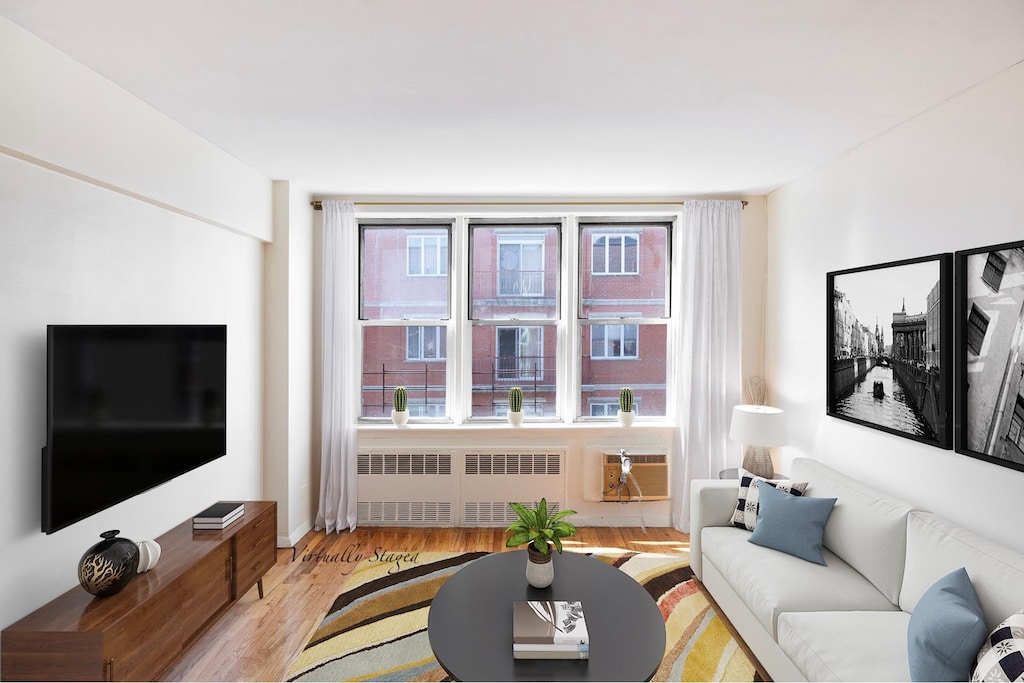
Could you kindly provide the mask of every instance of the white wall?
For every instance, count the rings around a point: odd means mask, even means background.
[[[312,487],[313,456],[311,439],[313,422],[312,356],[313,344],[313,276],[311,271],[313,246],[313,216],[309,194],[288,181],[274,181],[274,241],[264,246],[264,372],[265,382],[263,424],[265,463],[264,478],[264,495],[278,502],[278,546],[293,546],[313,525],[315,510]]]
[[[1019,65],[870,142],[825,167],[774,192],[768,196],[770,260],[770,372],[775,393],[789,418],[790,446],[778,450],[782,468],[796,455],[815,458],[1023,551],[1024,539],[1017,524],[1024,473],[826,416],[826,272],[1024,239],[1024,213],[1019,195],[1024,184],[1024,65]]]
[[[6,562],[0,563],[0,626],[5,627],[68,589],[77,589],[77,562],[104,530],[118,529],[131,540],[154,538],[218,499],[262,498],[262,301],[261,290],[262,240],[270,225],[270,181],[18,28],[0,18],[0,85],[5,103],[0,109],[0,456],[0,542]],[[46,325],[64,323],[225,323],[228,328],[228,432],[227,456],[49,536],[40,532],[40,448],[45,444]]]
[[[131,195],[196,219],[267,240],[271,233],[271,200],[267,178],[157,111],[107,79],[76,62],[8,20],[0,17],[0,91],[5,99],[0,114],[0,151],[59,169],[63,173]]]

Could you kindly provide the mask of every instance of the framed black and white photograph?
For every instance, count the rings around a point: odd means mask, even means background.
[[[952,389],[953,331],[952,325],[953,255],[947,253],[827,273],[828,328],[827,413],[831,416],[946,449],[953,448]]]
[[[956,312],[958,329],[957,380],[959,389],[958,398],[956,451],[1018,470],[1024,470],[1024,324],[1024,241],[957,252]]]

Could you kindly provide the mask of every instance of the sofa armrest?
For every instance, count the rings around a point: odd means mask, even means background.
[[[731,526],[733,514],[736,508],[739,491],[738,481],[734,479],[723,480],[717,479],[700,479],[691,481],[690,540],[690,565],[696,577],[700,580],[702,575],[701,531],[704,527]]]

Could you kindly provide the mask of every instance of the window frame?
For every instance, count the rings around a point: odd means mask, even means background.
[[[411,258],[411,244],[414,239],[421,241],[419,249],[421,269],[426,270],[422,267],[427,263],[425,243],[430,238],[437,240],[442,235],[438,234],[430,234],[412,236],[406,235],[405,255],[406,271],[405,275],[409,277],[447,277],[450,272],[450,251],[451,237],[449,233],[448,237],[449,253],[443,257],[440,243],[436,244],[433,250],[435,257],[434,266],[438,272],[424,272],[416,273],[410,272]]]
[[[640,360],[640,325],[636,323],[603,323],[595,324],[591,322],[589,326],[591,331],[590,340],[590,358],[595,361]],[[593,355],[594,343],[593,329],[607,330],[616,327],[620,330],[620,348],[624,351],[618,355],[608,355],[609,338],[605,335],[603,340],[605,354],[598,356]],[[636,352],[629,356],[625,352],[627,337],[626,332],[628,327],[633,329],[633,343]]]
[[[642,357],[641,340],[643,325],[670,326],[678,319],[674,307],[680,283],[673,233],[682,223],[678,205],[626,206],[621,213],[608,213],[607,207],[582,208],[578,205],[525,207],[517,205],[483,210],[442,205],[357,207],[356,220],[360,227],[403,227],[446,228],[449,236],[447,270],[448,284],[448,318],[368,320],[362,318],[362,292],[360,296],[359,323],[362,329],[385,323],[392,326],[443,327],[446,331],[446,355],[446,360],[445,418],[413,418],[412,422],[440,422],[461,425],[507,422],[503,415],[472,416],[474,397],[480,399],[473,381],[473,332],[478,327],[540,327],[541,336],[555,335],[541,354],[555,358],[553,367],[543,357],[534,373],[544,377],[549,389],[536,400],[547,403],[532,420],[565,424],[614,421],[614,413],[601,417],[591,417],[581,394],[581,362],[590,349],[583,349],[582,325],[606,324],[631,325],[636,335],[636,356],[604,356],[602,360],[632,360]],[[668,262],[665,269],[664,315],[655,317],[606,318],[582,316],[581,283],[584,263],[580,237],[585,226],[663,226],[667,230],[663,251]],[[558,292],[548,294],[543,317],[473,319],[472,285],[473,273],[472,228],[479,226],[515,228],[535,225],[556,228],[557,258],[546,252],[549,242],[541,241],[543,267],[558,269]],[[661,407],[646,421],[674,423],[676,385],[675,333],[665,332],[664,380],[657,380],[665,392],[664,415]],[[642,236],[634,230],[615,230],[604,235],[636,235],[637,272],[642,271]],[[359,251],[360,291],[367,257],[361,244]],[[387,421],[377,417],[359,417],[360,424]],[[436,360],[417,358],[414,363],[432,363]],[[495,392],[492,402],[497,407],[501,399]],[[516,241],[511,232],[502,242]],[[360,350],[361,363],[366,364],[365,354]],[[435,276],[413,273],[410,277]],[[366,332],[358,336],[361,345]],[[410,332],[404,331],[406,345]]]
[[[590,254],[591,268],[590,272],[592,277],[607,277],[640,275],[640,242],[641,236],[640,232],[618,231],[608,231],[591,235]],[[602,239],[607,241],[613,238],[618,238],[622,240],[619,250],[619,270],[611,270],[609,266],[611,257],[611,248],[607,243],[604,247],[604,270],[599,271],[594,267],[597,256],[597,242]],[[632,271],[625,270],[627,250],[625,242],[628,238],[633,238],[635,242],[634,248],[636,252],[635,259],[636,269]]]
[[[976,304],[972,304],[971,310],[968,316],[965,333],[967,347],[969,352],[976,356],[981,356],[981,352],[984,345],[985,338],[990,321],[989,316]]]
[[[409,325],[405,327],[406,347],[406,356],[405,360],[408,362],[443,362],[447,361],[447,326],[435,325]],[[434,329],[434,340],[439,350],[443,352],[433,357],[425,357],[423,354],[423,348],[425,341],[425,336],[424,332],[429,329]],[[420,356],[411,356],[409,352],[410,348],[409,336],[412,331],[418,329],[420,332],[419,344]]]

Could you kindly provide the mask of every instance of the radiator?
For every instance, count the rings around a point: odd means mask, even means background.
[[[360,452],[357,457],[358,491],[357,522],[362,525],[505,527],[517,518],[508,503],[513,501],[532,506],[545,497],[550,511],[556,512],[564,507],[565,491],[565,450],[497,450],[457,450],[446,452],[398,452],[387,450]]]
[[[363,525],[441,526],[450,526],[457,522],[453,517],[453,500],[457,497],[458,477],[452,474],[452,454],[447,452],[405,452],[372,451],[359,453],[357,457],[358,492],[357,523]]]
[[[664,453],[634,452],[626,451],[632,462],[631,473],[633,478],[627,480],[627,486],[620,489],[619,484],[621,473],[620,453],[616,451],[603,453],[604,460],[602,494],[602,501],[636,501],[642,499],[637,490],[637,484],[643,501],[669,499],[668,457]]]
[[[506,526],[517,518],[508,503],[514,501],[531,507],[545,497],[550,512],[562,509],[565,495],[564,450],[497,451],[465,451],[461,482],[461,526],[476,526],[487,527]]]

